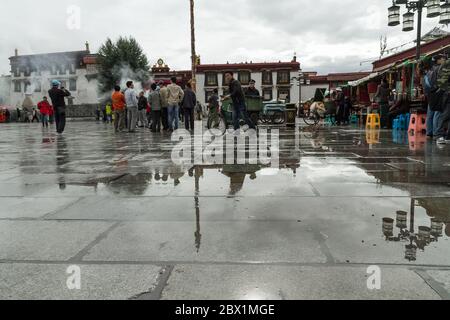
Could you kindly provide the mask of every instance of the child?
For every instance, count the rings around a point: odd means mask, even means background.
[[[110,103],[107,103],[105,110],[106,114],[106,119],[107,121],[105,122],[109,123],[112,123],[112,108]]]

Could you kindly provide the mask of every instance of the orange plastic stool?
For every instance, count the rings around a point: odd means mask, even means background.
[[[412,151],[422,151],[425,147],[427,140],[427,136],[424,134],[414,134],[416,135],[411,135],[409,138],[409,149]]]
[[[375,128],[381,128],[381,119],[379,114],[376,114],[372,113],[367,116],[366,128],[374,129]]]
[[[414,113],[410,115],[412,116],[411,117],[408,131],[410,135],[414,135],[422,133],[426,134],[427,125],[426,124],[426,114],[422,114]]]

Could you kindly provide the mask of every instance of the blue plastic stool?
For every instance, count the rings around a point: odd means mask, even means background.
[[[399,129],[402,130],[407,130],[409,125],[408,118],[408,116],[406,115],[400,115],[399,118]]]
[[[358,124],[359,122],[359,116],[357,114],[353,114],[351,117],[351,121],[350,119],[351,124]]]
[[[324,124],[328,126],[333,126],[334,122],[335,122],[333,118],[334,118],[333,116],[329,115],[328,114],[325,118]]]
[[[401,120],[397,118],[395,120],[394,118],[393,125],[393,130],[402,130],[401,127]]]

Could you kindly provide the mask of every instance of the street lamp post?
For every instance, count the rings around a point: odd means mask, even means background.
[[[194,13],[195,11],[194,4],[194,0],[190,0],[190,14],[191,34],[191,51],[192,71],[192,83],[194,91],[196,90],[196,70],[197,58],[195,44],[195,17]]]
[[[422,21],[423,8],[427,8],[427,18],[431,18],[440,17],[439,24],[450,24],[450,0],[419,0],[415,1],[407,0],[393,0],[392,6],[388,8],[388,26],[396,26],[400,24],[400,5],[405,5],[407,12],[403,16],[403,32],[414,31],[414,19],[415,15],[414,12],[418,12],[417,36],[416,61],[419,62],[421,54],[421,43]]]
[[[290,80],[298,82],[299,88],[299,111],[301,110],[302,106],[302,86],[306,84],[307,85],[311,84],[310,83],[310,81],[308,77],[303,72],[300,68],[298,77],[294,77]],[[293,83],[290,84],[294,85]]]

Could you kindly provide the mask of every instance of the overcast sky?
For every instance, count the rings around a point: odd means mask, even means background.
[[[391,0],[342,0],[338,1],[322,0],[196,0],[196,22],[197,52],[201,55],[202,63],[285,61],[291,61],[294,51],[298,54],[303,70],[322,73],[348,71],[371,70],[371,63],[360,63],[379,56],[380,36],[387,35],[389,48],[413,41],[416,32],[402,33],[401,27],[387,28],[387,8],[392,4]],[[189,0],[72,0],[68,1],[32,0],[3,1],[0,16],[1,31],[0,36],[0,74],[9,72],[9,57],[14,54],[14,49],[18,48],[20,54],[29,54],[79,50],[83,50],[85,41],[89,41],[92,51],[96,51],[107,37],[116,38],[121,35],[135,37],[142,46],[152,65],[161,57],[173,70],[190,69]],[[72,4],[81,8],[81,28],[72,30],[66,26],[70,15],[66,12]],[[438,18],[425,20],[424,33],[438,24]]]

